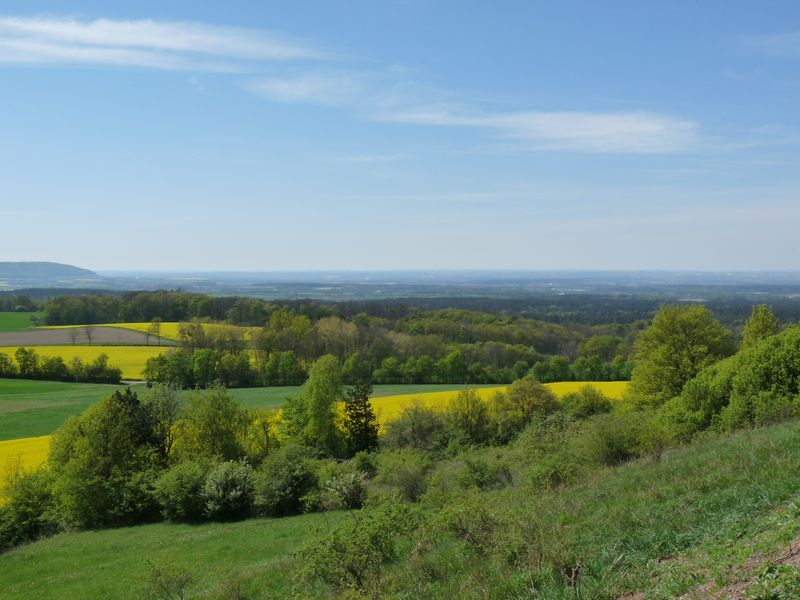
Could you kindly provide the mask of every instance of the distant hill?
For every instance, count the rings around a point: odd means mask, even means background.
[[[0,289],[13,289],[23,287],[84,287],[101,282],[103,278],[92,271],[71,265],[52,262],[0,262]]]

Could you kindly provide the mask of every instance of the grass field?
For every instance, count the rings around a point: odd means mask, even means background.
[[[89,406],[118,387],[113,385],[91,384],[24,380],[20,379],[0,379],[0,440],[6,440],[44,435],[54,432],[69,416],[81,413]]]
[[[138,380],[142,379],[142,373],[147,359],[159,355],[165,351],[163,347],[133,346],[52,346],[26,346],[33,349],[41,356],[60,356],[68,363],[74,356],[78,356],[85,362],[90,362],[96,359],[102,353],[108,354],[110,366],[122,368],[122,375],[124,379]],[[13,357],[13,351],[7,351],[6,353]]]
[[[32,327],[31,320],[30,320],[32,316],[41,316],[43,313],[29,312],[0,312],[0,332],[10,332],[23,330]]]
[[[520,520],[528,520],[540,536],[543,573],[558,558],[583,565],[580,589],[564,587],[545,588],[539,598],[612,598],[639,591],[637,598],[668,599],[709,585],[697,597],[710,597],[713,590],[744,578],[750,586],[775,576],[776,568],[789,545],[800,537],[800,471],[795,467],[800,450],[800,422],[794,422],[717,439],[667,452],[659,462],[641,460],[619,467],[602,469],[585,482],[533,495],[523,483],[480,495],[484,502],[498,509],[512,507]],[[111,530],[68,533],[21,547],[0,556],[0,596],[10,599],[45,598],[73,599],[112,597],[124,599],[141,597],[142,582],[147,572],[146,560],[187,567],[195,578],[186,597],[192,599],[213,597],[213,584],[233,571],[242,574],[247,592],[264,591],[279,599],[290,595],[295,552],[313,526],[348,515],[320,514],[271,520],[257,519],[232,524],[182,525],[158,524]],[[509,597],[496,586],[490,595],[486,587],[510,584],[507,576],[488,570],[480,586],[472,578],[481,565],[492,567],[481,554],[459,551],[453,540],[440,540],[448,568],[416,597],[447,598]],[[407,577],[414,547],[402,548],[399,562],[384,569],[385,576]],[[543,575],[538,581],[567,586]],[[788,599],[791,595],[749,596]]]
[[[189,525],[157,524],[123,529],[63,534],[0,556],[0,599],[33,599],[84,600],[90,598],[113,598],[117,600],[136,600],[146,597],[144,587],[149,570],[147,559],[162,565],[178,565],[189,570],[195,578],[189,588],[190,598],[214,598],[216,583],[235,571],[241,572],[246,582],[244,591],[251,597],[264,597],[262,590],[270,590],[280,597],[287,597],[292,586],[289,572],[294,562],[293,554],[300,548],[305,534],[313,527],[342,518],[337,514],[312,514],[278,519],[254,519],[243,522],[197,526]]]

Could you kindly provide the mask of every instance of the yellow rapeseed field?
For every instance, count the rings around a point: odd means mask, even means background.
[[[445,409],[450,401],[457,395],[459,391],[446,391],[417,394],[390,396],[371,399],[381,427],[387,422],[397,418],[407,408],[418,403],[424,406],[440,410]],[[625,381],[618,382],[562,382],[545,384],[559,398],[568,393],[579,390],[583,386],[590,385],[596,388],[606,395],[614,399],[621,399],[629,383]],[[483,400],[488,401],[497,393],[507,391],[507,385],[498,387],[476,388],[477,393]]]
[[[156,356],[164,352],[166,348],[151,346],[27,346],[42,356],[61,356],[67,364],[74,356],[78,356],[85,362],[90,362],[96,359],[103,352],[109,356],[109,365],[121,368],[123,379],[142,379],[142,371],[148,358]]]
[[[21,461],[23,469],[33,469],[37,467],[46,460],[48,455],[51,436],[47,436],[42,436],[0,441],[0,475],[5,475],[9,469],[13,469]]]

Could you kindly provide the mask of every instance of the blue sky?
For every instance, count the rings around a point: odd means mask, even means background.
[[[96,269],[285,270],[298,269],[408,269],[433,268],[782,270],[800,268],[800,4],[793,2],[660,1],[522,2],[405,1],[387,2],[38,2],[6,0],[0,8],[0,260],[56,260]]]

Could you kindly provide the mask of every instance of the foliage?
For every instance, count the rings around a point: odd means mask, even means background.
[[[363,590],[369,588],[386,564],[396,560],[398,539],[412,532],[419,524],[419,516],[407,504],[393,498],[351,520],[345,520],[338,526],[328,531],[318,530],[300,553],[305,562],[301,575],[308,581],[320,580],[341,590],[352,589]]]
[[[574,418],[581,419],[597,414],[607,413],[611,411],[613,406],[611,399],[606,396],[594,386],[586,385],[576,392],[571,392],[566,394],[562,397],[561,402],[564,411],[570,416]]]
[[[258,512],[268,516],[281,516],[297,514],[303,511],[305,497],[317,489],[318,479],[311,462],[311,456],[307,448],[294,444],[288,444],[269,456],[261,465],[254,477],[255,495],[255,505]]]
[[[203,467],[197,462],[186,460],[178,463],[161,474],[154,484],[154,494],[160,505],[163,517],[168,520],[194,522],[201,520],[205,514],[205,503],[201,495],[206,479],[206,473]]]
[[[631,386],[632,393],[640,402],[657,406],[680,394],[684,384],[695,376],[704,368],[731,354],[733,350],[731,334],[713,317],[711,312],[703,306],[663,305],[654,317],[651,325],[639,337],[635,345]]]
[[[252,468],[247,463],[229,460],[220,463],[211,469],[207,475],[201,491],[201,496],[205,504],[204,509],[206,516],[213,520],[233,520],[243,518],[249,515],[253,506],[255,493]]]
[[[194,459],[231,461],[244,457],[243,438],[250,422],[248,413],[225,388],[215,388],[202,393],[196,392],[191,394],[186,404],[184,417],[179,424],[179,434],[175,444],[176,454],[180,457]]]
[[[780,324],[771,307],[765,304],[761,304],[753,307],[751,315],[746,322],[743,331],[742,348],[749,348],[754,346],[763,340],[779,333],[780,329]]]
[[[309,378],[303,386],[301,395],[305,408],[306,422],[302,432],[305,443],[331,455],[337,455],[341,453],[342,442],[341,435],[335,423],[334,404],[342,398],[342,389],[341,368],[337,359],[331,355],[326,355],[314,363],[309,373]]]
[[[344,417],[342,425],[349,453],[352,455],[362,451],[374,450],[378,444],[378,422],[370,400],[373,389],[370,383],[361,382],[356,384],[347,391],[344,400]]]
[[[91,526],[137,522],[154,518],[158,510],[152,488],[157,472],[166,462],[161,434],[163,426],[154,413],[153,404],[141,402],[136,393],[127,388],[109,395],[78,417],[73,417],[54,435],[50,455],[50,462],[54,476],[54,492],[58,505],[69,522],[79,526]]]
[[[44,466],[29,472],[22,471],[21,464],[7,474],[2,484],[2,495],[0,495],[0,551],[7,547],[16,545],[55,533],[59,528],[52,488],[52,478],[50,473]]]

